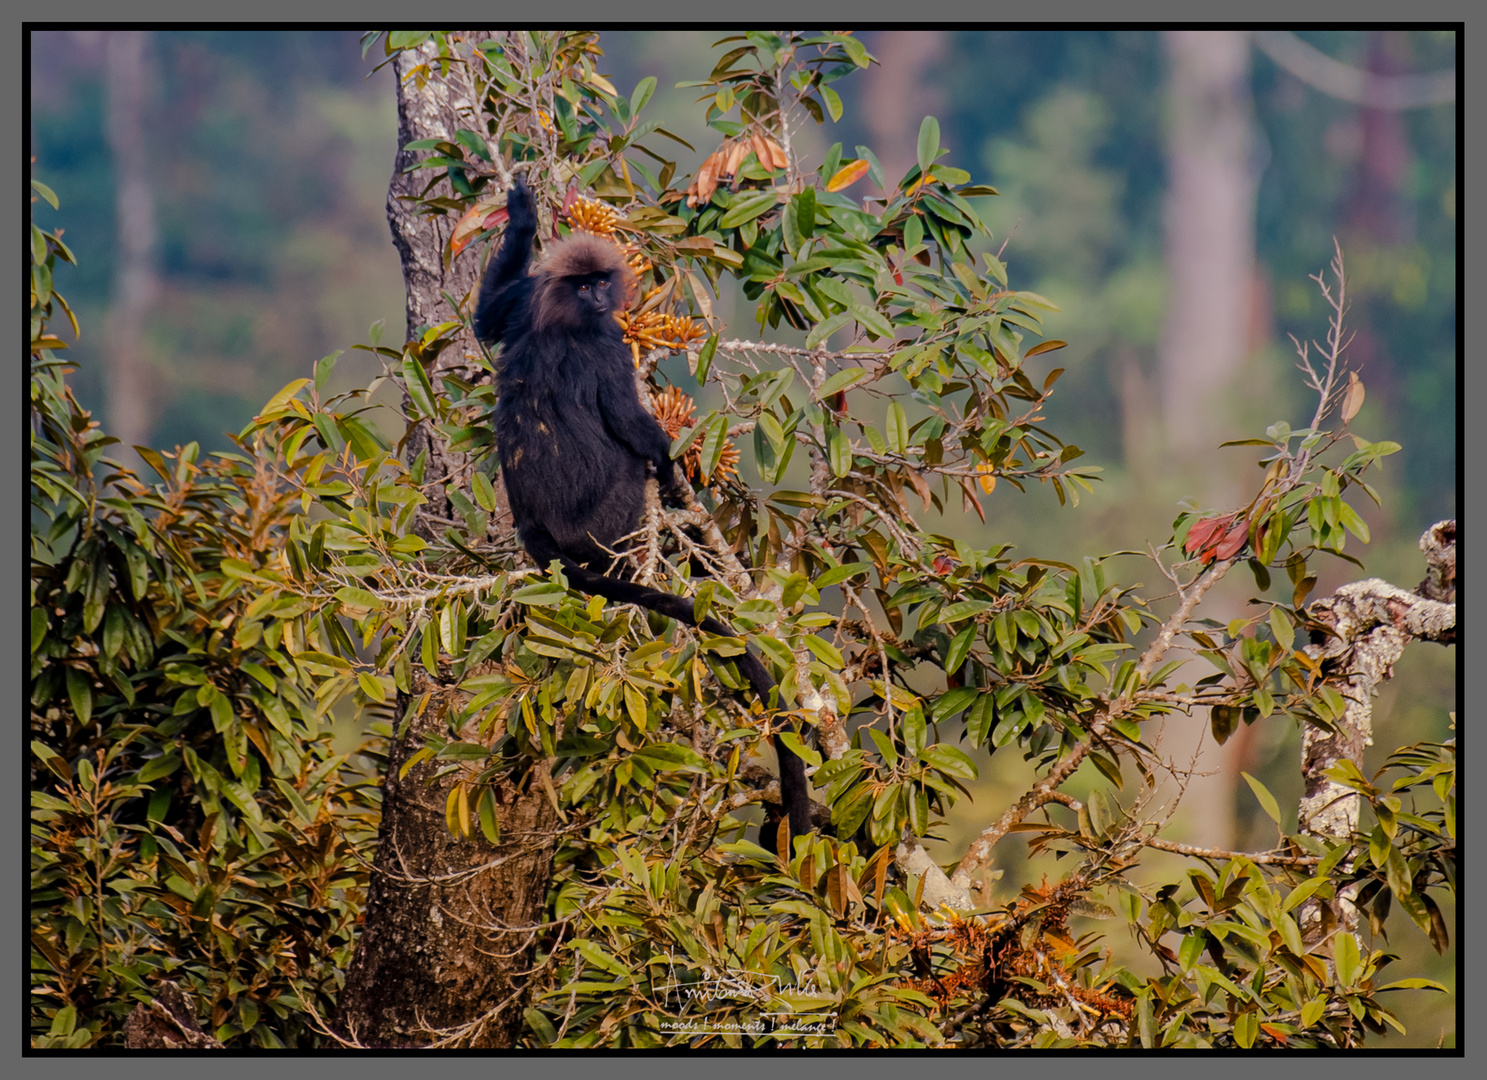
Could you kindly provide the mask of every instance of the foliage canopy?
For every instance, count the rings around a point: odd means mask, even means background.
[[[907,174],[890,179],[869,147],[834,148],[807,170],[790,134],[843,108],[833,84],[874,61],[851,34],[739,34],[697,88],[720,142],[688,179],[662,151],[672,134],[642,116],[654,78],[623,94],[599,73],[597,35],[392,33],[367,38],[389,58],[411,58],[404,94],[441,86],[479,105],[449,137],[408,145],[427,183],[413,204],[445,240],[445,264],[483,254],[516,171],[533,187],[551,234],[581,227],[624,243],[642,277],[641,301],[624,318],[638,368],[701,488],[691,509],[650,512],[633,551],[640,577],[730,621],[763,655],[782,687],[777,714],[738,705],[737,639],[709,637],[583,595],[516,562],[489,464],[444,476],[407,451],[413,432],[485,462],[494,365],[469,338],[470,297],[444,297],[459,317],[413,329],[404,346],[357,345],[381,366],[367,388],[328,395],[333,355],[269,400],[229,455],[144,453],[161,480],[149,485],[103,457],[110,442],[69,395],[48,320],[66,303],[49,288],[53,265],[71,255],[56,236],[32,229],[32,1019],[34,1044],[81,1046],[116,1038],[121,1017],[164,976],[190,983],[224,1043],[309,1046],[333,1005],[365,887],[382,738],[433,709],[443,726],[401,769],[435,763],[450,833],[469,839],[472,866],[504,845],[502,783],[543,784],[562,822],[525,1011],[530,1045],[1356,1046],[1394,1020],[1379,991],[1425,988],[1427,979],[1382,980],[1391,955],[1354,935],[1355,908],[1379,925],[1394,902],[1444,949],[1440,895],[1454,895],[1454,748],[1430,743],[1400,749],[1383,778],[1337,769],[1377,822],[1339,834],[1287,833],[1266,853],[1196,852],[1185,876],[1151,882],[1140,869],[1165,820],[1149,801],[1165,766],[1146,736],[1152,717],[1208,706],[1220,741],[1239,723],[1296,721],[1329,732],[1348,719],[1337,677],[1302,641],[1314,559],[1368,533],[1347,499],[1393,445],[1351,435],[1354,385],[1342,364],[1341,256],[1330,337],[1307,375],[1319,403],[1308,430],[1272,425],[1261,439],[1263,479],[1246,508],[1180,513],[1157,563],[1174,596],[1149,599],[1093,557],[1074,567],[949,534],[957,512],[994,525],[1011,490],[1046,482],[1072,504],[1098,473],[1044,424],[1060,369],[1047,370],[1046,298],[1013,287],[976,207],[995,193],[952,162],[927,117]],[[759,759],[773,723],[814,727],[819,749],[797,742],[830,827],[765,847],[749,809],[772,795]],[[984,811],[986,831],[947,875],[918,845],[958,800],[983,799],[978,762],[997,749],[1026,760],[1028,790]],[[1253,618],[1219,625],[1196,612],[1213,581],[1242,565],[1265,591],[1282,570],[1294,591]],[[990,847],[1016,828],[1054,881],[998,897]],[[769,340],[731,337],[713,315],[713,297],[737,280]],[[328,722],[350,708],[369,738],[353,755],[334,753]],[[1088,919],[1124,920],[1135,948],[1117,957]],[[1059,790],[1084,762],[1103,779],[1083,802]],[[389,384],[403,400],[391,423],[376,391]],[[1250,781],[1279,827],[1274,798]]]

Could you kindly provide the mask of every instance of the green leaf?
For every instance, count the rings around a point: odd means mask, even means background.
[[[909,431],[905,411],[901,403],[895,399],[890,404],[888,411],[886,425],[886,435],[889,447],[896,453],[902,454],[909,443]]]
[[[812,580],[812,584],[816,587],[818,591],[854,576],[862,575],[872,571],[873,563],[854,562],[840,565],[826,570]]]
[[[566,589],[554,582],[542,582],[536,584],[525,586],[513,592],[510,599],[514,602],[530,606],[549,607],[558,605],[567,595]]]
[[[995,606],[995,601],[971,600],[957,602],[949,605],[941,610],[938,621],[947,626]]]
[[[824,382],[817,392],[817,398],[824,399],[837,392],[851,387],[866,377],[867,372],[863,368],[854,366],[839,371]]]
[[[966,728],[967,736],[976,745],[984,744],[991,732],[995,717],[995,696],[991,693],[981,693],[966,714]]]
[[[74,1006],[68,1005],[57,1010],[53,1017],[49,1033],[52,1037],[63,1037],[73,1034],[76,1022],[76,1010]]]
[[[629,100],[630,111],[632,118],[642,110],[652,96],[657,84],[657,79],[653,76],[647,76],[638,83]]]
[[[735,855],[741,858],[771,865],[778,863],[778,856],[754,842],[747,839],[733,842],[717,844],[717,850],[724,853]]]
[[[843,114],[843,106],[839,95],[827,85],[820,88],[822,97],[826,105],[827,111],[833,122],[839,122]]]
[[[1191,969],[1201,954],[1206,944],[1206,936],[1201,932],[1194,932],[1184,936],[1178,951],[1178,958],[1181,969],[1185,972]]]
[[[930,171],[930,167],[938,155],[939,149],[940,130],[938,120],[932,116],[926,116],[922,122],[918,137],[917,148],[917,161],[922,175]]]
[[[1341,986],[1353,986],[1361,973],[1361,960],[1357,941],[1353,934],[1340,930],[1334,937],[1333,950],[1334,961],[1339,982]]]
[[[410,355],[405,354],[402,364],[405,388],[413,405],[417,408],[419,416],[437,418],[437,412],[434,402],[434,392],[421,363]]]
[[[1356,536],[1364,543],[1370,543],[1370,532],[1368,526],[1352,507],[1339,499],[1337,503],[1337,514],[1342,525]]]
[[[1402,901],[1413,894],[1413,883],[1405,860],[1399,849],[1390,844],[1384,867],[1388,885],[1395,898]]]
[[[30,608],[30,651],[33,655],[44,640],[48,629],[48,618],[46,610],[42,607],[38,606]]]
[[[372,610],[380,607],[380,602],[376,595],[366,589],[357,587],[343,587],[336,590],[334,595],[344,605]]]
[[[266,689],[273,693],[277,687],[277,682],[275,678],[267,669],[256,663],[249,661],[244,661],[239,664],[241,670],[248,674]]]
[[[431,31],[388,31],[388,49],[394,51],[412,48],[421,44],[431,36]],[[425,140],[431,142],[436,140]]]
[[[973,687],[957,687],[940,696],[931,706],[931,718],[937,723],[942,722],[964,709],[979,697],[979,691]]]
[[[1286,613],[1280,607],[1272,607],[1268,621],[1278,644],[1289,653],[1294,643],[1294,627]]]
[[[233,728],[236,719],[230,699],[209,683],[202,689],[209,689],[211,693],[208,705],[215,729],[219,733],[225,733]]]
[[[700,471],[704,483],[712,481],[721,460],[723,450],[727,443],[727,418],[719,412],[713,415],[705,424],[705,433],[700,452]]]
[[[51,188],[38,180],[32,179],[30,182],[32,188],[55,209],[59,209],[59,199]]]
[[[87,725],[90,720],[93,703],[93,694],[89,674],[70,666],[65,669],[66,688],[71,705],[81,725]]]
[[[1282,912],[1289,912],[1309,898],[1319,889],[1329,883],[1324,877],[1316,877],[1303,882],[1290,892],[1281,906]]]
[[[962,629],[951,642],[945,657],[945,671],[950,674],[958,672],[967,655],[976,635],[977,629],[976,624],[970,624]]]
[[[1411,977],[1391,982],[1375,988],[1375,992],[1397,989],[1426,989],[1439,991],[1445,993],[1449,992],[1446,986],[1436,981],[1427,978],[1417,977]]]
[[[1274,797],[1262,783],[1245,771],[1241,774],[1251,788],[1260,804],[1269,817],[1279,825],[1282,823],[1278,804]]]
[[[673,743],[659,743],[645,746],[635,751],[634,756],[642,759],[659,771],[679,771],[704,772],[707,764],[697,752],[688,747]]]
[[[893,327],[881,313],[855,301],[847,308],[859,324],[870,334],[878,338],[892,338],[895,332]]]
[[[841,427],[834,425],[828,429],[828,455],[832,476],[843,477],[852,469],[852,449],[850,439]]]
[[[774,192],[772,190],[752,194],[736,199],[718,223],[718,227],[725,229],[733,228],[758,218],[776,206],[777,200]]]
[[[175,772],[181,764],[181,758],[173,752],[149,759],[140,769],[134,778],[137,783],[144,784],[151,783]]]
[[[488,513],[494,513],[497,506],[497,498],[493,487],[488,477],[482,472],[474,471],[472,476],[471,491],[477,505]]]
[[[804,639],[805,645],[821,662],[833,670],[840,670],[844,665],[844,660],[839,650],[830,643],[815,635],[807,635]]]
[[[926,726],[925,717],[922,709],[914,708],[903,714],[903,732],[905,755],[910,758],[917,758],[924,748]]]
[[[695,375],[699,385],[705,383],[711,363],[718,346],[720,338],[718,334],[713,334],[707,340],[698,355],[697,369]]]
[[[974,780],[978,775],[978,769],[973,760],[957,747],[944,743],[938,743],[923,750],[921,758],[944,774],[966,780]]]
[[[86,634],[95,631],[102,620],[105,610],[111,577],[106,558],[100,549],[95,554],[90,563],[84,591],[83,618],[83,628]]]
[[[813,349],[825,342],[832,334],[854,321],[851,311],[844,311],[836,314],[819,323],[810,330],[805,343],[806,349]]]

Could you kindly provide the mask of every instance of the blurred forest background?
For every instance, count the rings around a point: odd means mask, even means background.
[[[1106,471],[1078,507],[1060,506],[1052,490],[999,488],[987,501],[988,524],[955,516],[942,531],[1066,561],[1163,542],[1184,498],[1219,511],[1247,502],[1259,480],[1253,448],[1217,448],[1282,420],[1299,429],[1311,418],[1289,339],[1322,337],[1327,311],[1313,282],[1341,242],[1349,275],[1351,361],[1368,389],[1355,431],[1404,445],[1372,479],[1384,506],[1361,506],[1374,542],[1350,550],[1368,572],[1333,559],[1314,596],[1366,575],[1411,588],[1424,573],[1416,542],[1427,525],[1457,515],[1457,153],[1456,34],[1445,30],[1323,30],[1298,35],[1230,32],[862,32],[880,66],[837,84],[846,107],[842,122],[801,131],[796,147],[814,167],[831,143],[870,147],[893,177],[911,163],[921,118],[935,114],[952,157],[1002,193],[979,201],[1015,282],[1060,304],[1045,330],[1071,343],[1047,425]],[[221,450],[271,395],[326,354],[365,340],[378,319],[390,344],[402,335],[403,285],[383,210],[397,141],[393,78],[350,32],[45,31],[30,34],[32,174],[58,192],[62,211],[35,204],[38,225],[61,224],[80,264],[57,277],[85,329],[72,351],[78,397],[122,443]],[[1199,777],[1178,839],[1237,848],[1269,847],[1274,829],[1238,775],[1257,775],[1286,807],[1299,795],[1299,730],[1281,719],[1241,730],[1218,749],[1199,718],[1178,720],[1164,748],[1179,760],[1201,750]],[[682,80],[705,76],[724,30],[607,33],[603,71],[624,94],[647,74],[660,81],[650,112],[697,147],[678,162],[693,169],[716,145]],[[1406,653],[1375,711],[1376,751],[1451,733],[1456,650],[1418,646]],[[1164,592],[1148,561],[1132,555],[1112,560],[1110,576]],[[751,310],[741,296],[721,296],[715,309],[737,337],[755,333]],[[1223,599],[1231,618],[1249,614],[1244,585],[1233,574]],[[372,360],[358,352],[339,365],[340,379],[370,379]],[[950,821],[943,839],[958,846],[985,823]],[[986,784],[1018,766],[1006,754],[982,766]],[[1394,948],[1429,951],[1420,935],[1401,925]],[[1441,1025],[1401,1014],[1414,1036]],[[1456,987],[1444,958],[1430,976]]]

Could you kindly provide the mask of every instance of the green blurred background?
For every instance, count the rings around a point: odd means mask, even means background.
[[[1217,510],[1243,504],[1259,482],[1254,449],[1217,449],[1220,441],[1259,435],[1274,420],[1305,428],[1315,404],[1302,386],[1289,337],[1321,340],[1328,311],[1309,276],[1327,267],[1337,237],[1349,267],[1350,360],[1368,388],[1354,431],[1404,444],[1371,478],[1384,506],[1358,505],[1373,533],[1370,547],[1348,549],[1376,575],[1408,588],[1423,576],[1416,540],[1430,523],[1457,515],[1457,103],[1371,109],[1320,91],[1299,76],[1333,62],[1387,77],[1450,71],[1457,60],[1457,35],[1444,31],[1334,31],[1289,35],[1278,44],[1232,32],[868,32],[860,35],[882,64],[836,84],[847,107],[841,123],[799,130],[794,146],[813,169],[831,143],[870,146],[893,178],[911,164],[921,118],[937,115],[949,160],[1002,192],[981,202],[1014,281],[1060,304],[1046,331],[1071,346],[1043,359],[1068,369],[1047,412],[1047,426],[1106,472],[1078,507],[1061,507],[1049,488],[1020,493],[1002,484],[987,501],[988,525],[957,516],[943,531],[1066,561],[1163,542],[1184,496]],[[38,221],[62,225],[81,266],[57,275],[85,330],[73,349],[79,398],[125,443],[222,449],[268,397],[327,353],[367,340],[371,323],[384,320],[389,342],[403,334],[403,285],[383,211],[396,141],[394,83],[350,32],[107,32],[58,30],[30,34],[32,174],[58,192],[62,211],[36,203]],[[1275,717],[1238,733],[1222,748],[1199,744],[1201,721],[1174,721],[1169,752],[1202,754],[1173,838],[1243,848],[1269,847],[1276,833],[1237,773],[1259,776],[1287,807],[1300,793],[1298,730]],[[707,75],[721,30],[607,33],[603,71],[625,94],[646,74],[660,81],[650,110],[697,149],[675,147],[684,173],[718,144],[682,81]],[[1456,650],[1420,645],[1406,653],[1375,709],[1375,768],[1395,745],[1450,736]],[[1454,1027],[1420,1002],[1396,1045],[1431,1046]],[[1231,581],[1214,602],[1220,620],[1253,614],[1254,582]],[[1110,576],[1164,591],[1149,563],[1128,555],[1111,562]],[[735,336],[751,336],[755,324],[740,296],[723,295],[717,308]],[[983,764],[987,784],[1021,785],[1026,766],[1005,754]],[[970,806],[943,829],[946,855],[982,827]],[[1323,564],[1317,596],[1364,574],[1336,559]],[[1390,921],[1391,948],[1415,955],[1429,948],[1409,925]],[[345,356],[339,374],[348,387],[373,375],[366,353]],[[1015,838],[999,856],[1007,887],[1019,882]],[[1427,973],[1455,988],[1449,956]]]

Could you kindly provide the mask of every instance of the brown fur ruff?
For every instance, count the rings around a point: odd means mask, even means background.
[[[616,312],[626,310],[633,301],[637,285],[635,276],[618,245],[606,238],[585,234],[574,234],[555,243],[545,255],[535,272],[536,280],[533,297],[534,328],[544,331],[566,321],[564,304],[551,294],[556,284],[563,279],[598,273],[610,273],[613,288],[618,290],[615,308]]]

